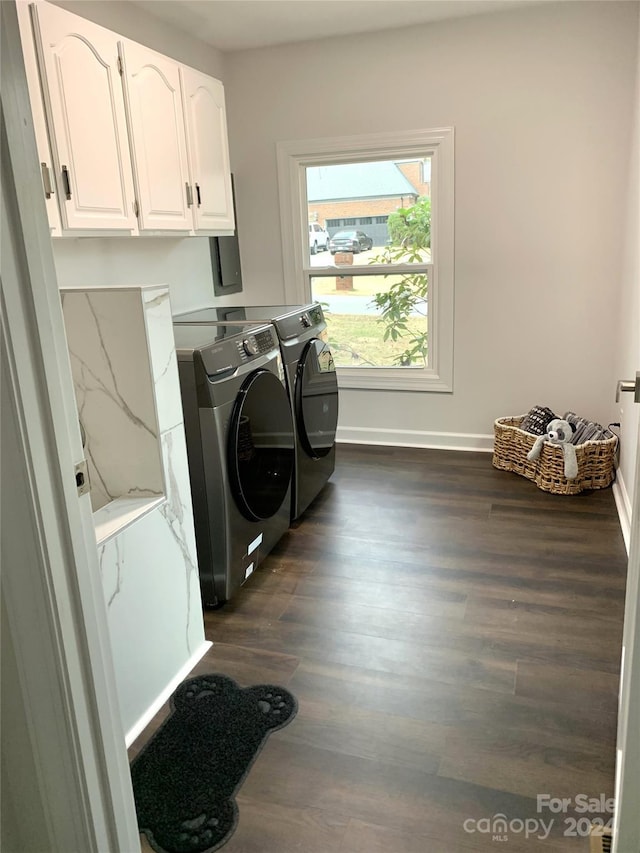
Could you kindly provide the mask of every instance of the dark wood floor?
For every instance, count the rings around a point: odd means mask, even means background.
[[[295,525],[233,602],[205,615],[207,637],[215,644],[194,672],[222,671],[244,685],[269,681],[287,686],[298,697],[299,713],[288,727],[270,736],[239,793],[240,822],[224,853],[449,853],[491,850],[518,852],[588,850],[586,839],[565,837],[565,817],[584,815],[536,813],[536,794],[573,798],[578,794],[613,796],[617,693],[622,627],[626,558],[611,489],[568,498],[543,493],[525,479],[493,469],[489,454],[340,446],[334,478],[302,520]],[[551,836],[545,842],[516,831],[500,844],[483,832],[465,832],[463,821],[489,818],[498,813],[520,820],[556,817]],[[133,757],[167,712],[165,708],[130,750]]]

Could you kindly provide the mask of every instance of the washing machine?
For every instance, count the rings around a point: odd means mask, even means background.
[[[316,302],[305,305],[291,306],[229,306],[208,308],[174,317],[174,323],[181,325],[246,321],[268,321],[274,325],[279,339],[295,430],[295,462],[292,482],[291,505],[291,519],[295,520],[304,512],[326,484],[335,468],[335,440],[338,417],[338,385],[335,367],[330,348],[323,338],[326,325],[321,305]]]
[[[294,430],[278,338],[273,324],[245,322],[241,323],[174,326],[186,437],[201,589],[204,605],[212,606],[228,600],[249,577],[289,527],[292,476],[295,456]]]

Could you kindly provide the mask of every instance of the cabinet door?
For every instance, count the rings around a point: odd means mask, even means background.
[[[190,68],[182,67],[181,72],[186,123],[190,172],[194,189],[194,217],[196,230],[219,233],[232,231],[235,227],[228,147],[226,116],[223,85],[217,80]]]
[[[133,209],[133,188],[123,101],[118,69],[117,37],[113,33],[86,20],[49,4],[32,5],[44,86],[44,91],[62,220],[63,230],[134,230],[137,225]]]
[[[29,7],[26,2],[18,2],[16,6],[23,54],[37,149],[43,183],[43,192],[51,236],[61,236],[61,223],[56,196],[56,189],[53,174],[53,161],[49,144],[33,34]]]
[[[183,110],[181,97],[179,67],[176,62],[134,42],[120,42],[120,50],[124,68],[124,83],[137,197],[139,204],[139,230],[189,231],[194,227],[191,206],[191,190],[188,172]]]

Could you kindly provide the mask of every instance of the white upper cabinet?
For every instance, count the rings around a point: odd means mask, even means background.
[[[217,80],[190,68],[180,67],[186,128],[189,167],[194,199],[194,229],[199,232],[232,232],[235,227],[230,172],[224,92],[223,84]]]
[[[223,83],[50,3],[18,0],[20,28],[50,229],[53,235],[230,234],[235,229]]]
[[[139,205],[139,226],[141,231],[175,231],[188,232],[193,229],[192,200],[193,192],[189,178],[179,67],[178,63],[134,42],[122,41],[119,46],[123,67],[123,81],[129,126],[136,192]]]
[[[41,3],[32,6],[41,70],[44,80],[44,94],[63,232],[108,231],[130,233],[137,228],[133,205],[134,199],[126,124],[118,65],[117,36],[110,31],[57,7]]]

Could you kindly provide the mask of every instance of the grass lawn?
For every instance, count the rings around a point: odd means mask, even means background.
[[[326,314],[328,341],[331,348],[336,366],[342,367],[365,366],[398,366],[394,359],[407,348],[402,339],[397,341],[383,341],[384,325],[380,323],[375,315],[334,314]]]

